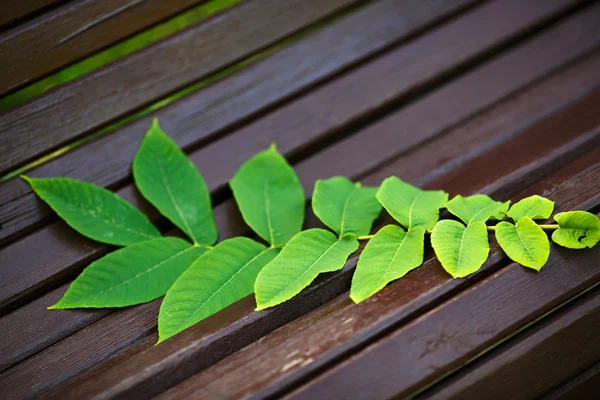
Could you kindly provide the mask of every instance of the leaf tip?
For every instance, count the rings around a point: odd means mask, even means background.
[[[271,144],[269,148],[269,151],[272,151],[278,153],[278,151],[277,146],[275,142],[271,143]]]

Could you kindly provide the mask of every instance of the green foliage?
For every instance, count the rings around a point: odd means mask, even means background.
[[[354,234],[346,234],[338,239],[331,232],[321,229],[310,229],[300,233],[292,238],[277,257],[263,268],[258,275],[255,285],[257,308],[259,310],[277,305],[293,297],[310,284],[320,273],[336,271],[342,268],[348,258],[358,247],[358,242]]]
[[[378,217],[382,208],[376,197],[377,188],[371,187],[362,187],[360,183],[353,183],[345,177],[333,177],[326,180],[316,180],[312,201],[312,205],[315,215],[326,225],[339,235],[350,233],[360,236],[369,234],[374,220]]]
[[[478,194],[466,197],[458,195],[451,200],[447,202],[446,207],[451,213],[458,217],[468,225],[474,222],[485,222],[489,219],[502,220],[507,211],[510,203],[510,201],[500,202],[495,201],[488,196],[483,194]]]
[[[525,216],[514,225],[508,222],[500,222],[496,227],[496,238],[499,244],[506,254],[514,261],[522,265],[539,271],[544,266],[548,259],[550,254],[550,244],[547,236],[541,228],[529,217]]]
[[[245,222],[262,238],[272,245],[277,246],[285,245],[292,237],[301,231],[304,218],[305,197],[302,186],[295,172],[283,157],[277,151],[273,145],[271,148],[258,154],[242,165],[231,181],[230,185]]]
[[[133,172],[136,185],[144,197],[151,203],[165,216],[191,238],[194,243],[208,245],[215,243],[217,239],[217,232],[212,211],[210,195],[207,185],[192,163],[177,146],[159,127],[157,119],[155,119],[151,128],[143,140],[133,162]]]
[[[109,254],[89,265],[83,272],[71,285],[61,300],[49,308],[60,309],[87,307],[99,308],[108,307],[123,307],[147,302],[163,296],[180,275],[201,255],[208,250],[198,246],[193,246],[183,240],[176,238],[159,238],[130,245]]]
[[[550,200],[537,195],[534,195],[523,199],[513,205],[506,214],[516,222],[525,217],[528,217],[532,219],[549,219],[554,209],[554,203]]]
[[[302,291],[321,273],[339,271],[359,245],[358,240],[370,239],[360,257],[352,281],[349,297],[358,304],[423,264],[425,234],[431,234],[431,244],[444,269],[457,279],[479,271],[489,255],[488,230],[495,230],[498,243],[510,258],[524,266],[538,270],[547,262],[550,252],[549,241],[543,229],[555,229],[551,239],[562,246],[579,249],[594,246],[600,239],[600,220],[593,214],[583,211],[564,212],[554,216],[559,225],[537,225],[532,219],[550,217],[555,203],[539,196],[531,196],[509,207],[509,202],[497,202],[486,195],[458,196],[449,201],[447,192],[422,190],[394,177],[386,178],[379,189],[364,187],[343,177],[316,181],[312,204],[315,214],[339,236],[323,229],[301,230],[304,218],[305,199],[301,183],[292,168],[273,146],[244,163],[229,184],[245,221],[270,247],[245,237],[228,239],[212,247],[217,238],[209,191],[203,178],[172,140],[165,135],[155,121],[141,144],[132,165],[135,181],[142,194],[165,216],[193,240],[193,245],[179,238],[163,238],[146,216],[118,196],[98,186],[67,178],[25,178],[36,193],[72,227],[88,237],[109,244],[126,246],[90,264],[71,285],[61,300],[49,309],[97,307],[123,307],[150,301],[165,295],[159,314],[159,343],[256,291],[257,310],[273,307],[290,299]],[[383,207],[405,228],[389,224],[370,236],[371,226]],[[448,219],[438,222],[440,210],[444,207],[466,224]],[[516,223],[500,222],[494,227],[485,226],[488,219],[502,220],[507,213]]]
[[[353,277],[350,296],[354,302],[359,303],[382,289],[390,282],[400,278],[423,263],[424,245],[424,238],[425,230],[421,227],[416,227],[406,232],[400,227],[395,225],[387,225],[376,233],[368,242],[360,257]]]
[[[396,177],[390,177],[384,180],[377,193],[377,198],[383,206],[393,218],[409,229],[415,227],[420,226],[426,229],[432,229],[439,218],[439,210],[444,207],[448,199],[448,194],[443,191],[424,191],[405,182]]]
[[[259,271],[279,253],[279,249],[267,247],[243,236],[223,241],[196,260],[190,268],[182,274],[167,293],[162,303],[159,315],[159,342],[164,340],[191,326],[231,304],[252,293],[255,280]]]
[[[490,250],[486,226],[484,222],[474,222],[465,227],[462,223],[451,220],[443,220],[436,224],[431,235],[431,243],[437,257],[445,270],[455,278],[461,278],[476,272],[481,267],[488,257]]]
[[[36,194],[43,200],[69,225],[83,235],[100,242],[121,246],[160,237],[160,233],[152,224],[147,217],[130,204],[115,194],[101,187],[78,180],[67,178],[38,178],[22,177],[29,183]]]
[[[559,227],[552,235],[552,240],[559,245],[569,248],[576,249],[591,248],[600,241],[600,221],[596,215],[583,211],[573,211],[569,212],[563,212],[555,215],[554,218],[558,223]]]

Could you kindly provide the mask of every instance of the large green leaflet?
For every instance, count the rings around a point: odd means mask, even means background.
[[[196,244],[212,245],[217,239],[217,230],[214,221],[209,190],[204,180],[193,164],[177,146],[161,129],[156,119],[143,140],[133,162],[133,172],[136,184],[142,195],[154,205],[158,210],[191,238]]]
[[[438,259],[446,271],[451,274],[454,278],[461,278],[476,272],[481,267],[488,257],[490,249],[488,240],[487,229],[484,222],[475,222],[465,227],[462,223],[451,220],[442,220],[435,225],[431,235],[431,242]]]
[[[159,317],[159,343],[235,302],[253,293],[255,279],[260,270],[278,254],[279,249],[267,247],[243,236],[223,241],[199,258],[193,264],[173,285],[166,295],[161,306]]]
[[[160,237],[160,233],[152,224],[144,214],[116,194],[96,185],[69,178],[37,178],[23,177],[31,186],[38,196],[44,200],[66,223],[83,235],[100,242],[121,246]]]
[[[555,215],[554,218],[558,223],[559,227],[552,235],[552,239],[555,243],[568,248],[577,249],[590,248],[600,241],[600,219],[594,214],[584,211],[573,211],[569,212],[563,212]]]
[[[374,220],[379,216],[382,207],[376,197],[377,188],[371,187],[363,187],[358,183],[353,183],[345,177],[333,177],[326,180],[316,180],[312,201],[312,206],[315,213],[323,223],[340,235],[350,233],[360,236],[369,234]]]
[[[522,265],[539,271],[544,266],[548,259],[550,254],[550,246],[548,238],[546,234],[530,217],[524,216],[514,225],[508,222],[500,222],[496,227],[496,239],[501,247],[512,260]]]
[[[409,229],[418,226],[420,226],[427,230],[433,228],[439,218],[439,210],[444,207],[448,199],[448,194],[443,191],[424,191],[403,181],[396,177],[390,177],[384,180],[377,193],[377,197],[380,202],[393,218]]]
[[[302,186],[294,171],[284,158],[277,151],[273,145],[271,148],[258,154],[242,165],[230,182],[231,189],[245,221],[259,236],[274,246],[281,246],[285,244],[295,235],[301,231],[304,218],[305,198]]]
[[[123,307],[147,302],[163,296],[180,275],[201,255],[208,250],[198,246],[193,246],[183,240],[176,238],[160,238],[130,245],[109,254],[89,265],[77,278],[71,285],[61,300],[49,308],[54,309],[81,308],[86,307],[94,308],[111,307]]]
[[[534,195],[523,199],[513,205],[506,214],[516,222],[525,217],[528,217],[532,219],[548,219],[552,214],[554,207],[554,203],[550,200],[537,195]]]
[[[337,271],[343,267],[347,259],[358,247],[358,241],[354,234],[347,234],[338,239],[329,231],[314,228],[304,231],[293,237],[274,260],[264,267],[257,277],[255,285],[255,290],[258,310],[263,309],[277,305],[291,298],[299,293],[313,281],[319,273]]]
[[[412,228],[407,234],[400,226],[392,225],[387,225],[376,233],[373,238],[369,240],[359,259],[353,278],[350,293],[350,297],[354,302],[359,303],[382,289],[390,282],[400,278],[423,263],[424,245],[424,238],[425,230],[421,227]]]
[[[510,201],[504,202],[495,201],[485,194],[478,194],[466,197],[458,195],[446,203],[446,207],[451,213],[458,217],[468,225],[474,222],[485,222],[489,219],[494,219],[501,220],[508,209]]]

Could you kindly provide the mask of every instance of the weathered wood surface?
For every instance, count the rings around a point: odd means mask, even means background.
[[[28,23],[0,35],[0,53],[3,57],[3,61],[0,65],[0,96],[32,82],[109,46],[159,22],[163,21],[197,4],[203,0],[88,0],[72,2]]]
[[[42,107],[39,111],[59,132],[36,151],[40,154],[92,131],[167,93],[327,18],[341,17],[314,33],[241,70],[158,111],[161,122],[206,177],[213,196],[221,239],[249,233],[226,189],[227,180],[244,160],[274,141],[295,166],[308,195],[316,179],[340,174],[375,186],[392,173],[426,188],[444,188],[452,194],[486,192],[497,198],[515,200],[536,192],[557,201],[557,211],[579,208],[598,213],[600,205],[600,74],[600,37],[597,30],[600,6],[590,1],[525,2],[513,0],[451,2],[435,0],[424,6],[417,0],[346,1],[303,3],[293,1],[286,11],[269,0],[252,0],[217,17],[51,92],[0,118],[54,98],[57,107],[76,105],[68,125]],[[600,358],[597,347],[532,384],[536,367],[555,362],[582,347],[597,321],[597,289],[570,301],[600,281],[599,272],[588,266],[600,259],[599,249],[577,252],[553,246],[549,264],[538,275],[512,263],[496,247],[482,270],[464,280],[450,280],[428,249],[425,265],[361,304],[355,306],[347,296],[356,256],[338,274],[326,274],[289,304],[255,313],[252,295],[156,347],[157,301],[123,310],[46,311],[65,291],[69,281],[90,262],[112,249],[78,237],[36,200],[24,183],[14,178],[0,185],[0,263],[4,274],[0,281],[0,384],[5,398],[26,398],[40,395],[51,398],[182,398],[224,398],[288,396],[311,398],[381,398],[418,392],[422,398],[494,396],[495,380],[514,382],[512,397],[555,397],[588,391],[598,374],[594,370]],[[131,184],[129,165],[150,118],[145,116],[32,171],[32,176],[72,176],[110,187],[139,207],[169,235],[179,233],[143,201]],[[187,69],[182,79],[169,76],[155,86],[147,84],[167,63],[126,85],[141,90],[134,95],[114,93],[101,99],[126,105],[122,110],[89,109],[62,95],[113,84],[150,55],[174,53],[195,42],[197,34],[223,32],[248,15],[271,16],[284,11],[294,18],[290,26],[243,27],[243,36],[221,38],[222,49],[204,48],[211,61],[199,71],[200,57],[187,60],[196,70]],[[308,208],[306,227],[322,226]],[[21,165],[33,156],[20,153],[14,165]],[[36,125],[32,118],[23,116],[19,123]],[[58,8],[37,18],[50,20]],[[384,215],[376,226],[392,222]],[[523,332],[504,340],[531,323]]]
[[[251,66],[200,91],[196,92],[149,116],[141,118],[82,147],[29,172],[30,176],[68,176],[115,189],[130,181],[130,165],[139,143],[156,115],[160,120],[161,125],[183,149],[198,149],[262,114],[268,113],[275,106],[292,97],[301,94],[321,82],[402,40],[423,30],[456,9],[460,5],[467,5],[473,2],[433,2],[425,13],[417,5],[419,0],[385,0],[364,7],[298,42],[277,52],[264,61]],[[0,232],[0,244],[4,244],[21,234],[55,219],[49,208],[37,199],[25,182],[16,178],[0,184],[0,222],[4,228]],[[424,59],[425,53],[421,51],[416,55],[433,71],[444,71],[444,65],[437,69],[433,62]],[[410,89],[416,87],[402,71],[398,71],[399,76]],[[375,109],[377,104],[365,101],[364,110]],[[250,153],[236,154],[236,160],[242,160]],[[404,24],[398,24],[398,13],[402,14]],[[455,63],[446,54],[446,65]],[[270,143],[268,137],[258,143]],[[512,28],[512,23],[508,17],[505,21]],[[373,100],[381,102],[383,94]],[[375,19],[378,24],[370,24]],[[275,140],[274,134],[267,132]],[[482,51],[479,46],[475,51]]]
[[[36,15],[68,1],[70,0],[3,0],[0,4],[0,28],[4,29],[9,26],[25,19],[32,18]]]

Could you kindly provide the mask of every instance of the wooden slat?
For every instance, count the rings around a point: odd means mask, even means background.
[[[400,140],[390,144],[390,139],[397,135],[397,126],[404,126],[411,132],[422,132],[424,140],[446,130],[462,118],[488,106],[519,86],[535,79],[535,70],[530,71],[526,68],[521,68],[524,64],[515,63],[515,58],[508,57],[495,66],[485,68],[447,88],[438,96],[434,96],[425,101],[421,105],[417,104],[403,113],[404,117],[386,122],[379,130],[373,129],[358,137],[365,142],[371,137],[376,144],[379,138],[384,139],[379,150],[390,149],[400,151],[406,148]],[[29,326],[31,330],[29,335],[19,335],[24,341],[17,346],[8,346],[11,350],[2,353],[17,357],[37,351],[41,346],[52,343],[91,321],[105,315],[105,311],[91,313],[78,311],[66,312],[59,311],[50,313],[44,309],[61,294],[56,292],[32,304],[34,312],[28,313],[30,323],[26,323],[21,319],[7,319],[7,321],[20,321],[14,324],[10,323],[4,326]],[[504,81],[486,91],[483,85],[478,97],[470,97],[471,92],[470,88],[479,86],[483,82],[489,81],[489,77],[495,75],[497,70],[504,70],[511,65],[514,70],[526,74],[534,73],[528,80],[517,74],[506,75],[517,81]],[[231,203],[217,207],[217,219],[224,237],[240,233],[233,221],[239,217]],[[336,172],[358,176],[369,170],[372,165],[372,160],[365,158],[359,163],[348,164],[343,161],[344,153],[335,154],[335,150],[327,157],[334,162],[330,165],[346,165],[349,169]],[[69,258],[77,247],[63,247],[62,251],[58,251],[55,255],[58,259],[57,265],[61,266],[68,265]],[[302,166],[301,176],[307,176],[307,186],[311,186],[310,181],[322,176],[323,171],[311,170],[309,162]],[[73,246],[73,241],[85,242],[76,234],[69,235],[67,229],[66,233],[58,232],[50,237],[65,238],[65,245]],[[593,64],[584,76],[589,76],[580,83],[581,91],[585,92],[587,84],[594,86],[595,70]],[[531,118],[537,118],[545,112],[541,105],[538,109],[533,102],[530,109],[523,104],[524,115],[530,114]],[[456,103],[461,105],[461,109],[452,109],[446,112],[447,106],[442,100],[446,98],[461,99]],[[33,264],[43,258],[42,252],[53,247],[35,246],[35,242],[28,242],[32,247],[23,248],[38,248]],[[26,257],[27,251],[15,252],[15,262]],[[84,257],[74,260],[80,264],[70,264],[72,268],[80,267],[87,259]],[[431,126],[428,121],[432,120],[430,115],[436,115],[439,125]],[[254,133],[258,135],[262,130],[259,123],[255,129],[249,130],[250,134]],[[542,59],[542,75],[549,65]],[[341,81],[342,86],[349,87],[348,81]],[[28,268],[28,263],[24,262],[19,268]],[[536,48],[524,47],[524,50],[530,50],[535,52]],[[41,331],[37,329],[36,325],[46,327]],[[53,260],[53,254],[49,254],[47,260]],[[548,40],[552,41],[555,37],[549,36]],[[378,148],[372,148],[372,153],[376,152]],[[22,353],[13,349],[23,349]],[[290,115],[295,108],[291,107]],[[517,52],[516,57],[523,53]],[[85,246],[82,250],[89,251]],[[497,122],[502,124],[502,119]],[[545,46],[543,41],[540,45]]]
[[[600,248],[596,247],[582,253],[562,248],[554,248],[543,273],[535,274],[517,264],[512,264],[476,286],[363,351],[291,394],[289,398],[302,399],[329,398],[388,398],[394,396],[405,397],[462,364],[501,339],[506,335],[542,315],[570,297],[598,282],[600,274],[597,268],[590,268],[600,257]]]
[[[440,73],[439,65],[452,69],[459,54],[447,43],[455,43],[467,52],[462,56],[467,59],[498,43],[498,34],[486,36],[480,24],[468,17],[411,43],[372,63],[325,86],[223,139],[191,154],[191,159],[203,173],[212,192],[225,187],[227,181],[244,160],[276,141],[280,150],[289,156],[322,138],[336,133],[361,116],[369,116],[387,103],[395,101]],[[550,72],[561,65],[585,54],[600,43],[600,39],[585,31],[595,29],[593,13],[577,16],[523,45],[481,70],[472,78],[481,89],[477,94],[469,90],[461,93],[468,104],[448,103],[448,98],[454,98],[453,90],[462,91],[465,84],[461,79],[446,87],[445,91],[431,99],[429,105],[418,105],[410,109],[420,116],[402,122],[419,126],[421,117],[432,123],[453,124]],[[1,250],[0,255],[10,268],[5,275],[6,284],[0,287],[0,307],[8,307],[32,295],[41,288],[55,286],[91,260],[105,253],[107,248],[83,238],[60,222],[43,229]],[[304,181],[309,194],[314,180],[322,176],[321,166],[331,164],[331,168],[343,168],[345,162],[331,163],[332,159],[341,159],[343,154],[352,154],[361,149],[352,166],[367,171],[376,164],[381,150],[381,159],[388,159],[438,134],[438,125],[427,125],[421,129],[427,132],[417,136],[408,131],[398,133],[397,127],[380,134],[380,143],[374,139],[355,147],[354,140],[365,141],[364,136],[344,141],[339,153],[322,152],[309,180]],[[216,206],[215,213],[222,215],[221,238],[243,233],[232,229],[240,226],[239,214],[231,202]],[[514,4],[509,21],[498,18],[501,40],[513,35],[503,30],[513,26],[510,21],[515,21],[519,30],[525,28],[517,17],[521,2],[499,2],[499,6]],[[117,192],[156,219],[156,213],[130,185]],[[431,65],[430,52],[439,48],[448,58],[447,64],[442,64],[437,57]],[[427,109],[443,109],[432,120]],[[493,32],[498,29],[486,19],[484,25]],[[28,248],[39,248],[41,253],[31,255]],[[488,77],[506,76],[502,81]],[[333,169],[331,173],[345,173]],[[458,39],[448,42],[450,36]]]
[[[600,54],[545,81],[516,97],[511,97],[478,118],[410,153],[409,159],[401,157],[391,164],[395,170],[401,170],[404,178],[413,181],[429,180],[441,173],[439,168],[447,171],[452,166],[465,161],[487,143],[493,145],[514,136],[513,130],[506,127],[519,127],[533,123],[544,116],[552,113],[580,97],[592,87],[597,86],[600,78],[596,72],[600,65]],[[70,311],[50,313],[45,308],[55,303],[62,295],[67,287],[61,287],[20,309],[0,319],[0,331],[6,332],[12,340],[0,341],[0,371],[107,314],[109,310],[100,310],[93,312]],[[149,306],[142,306],[133,310],[129,310],[95,326],[94,331],[109,332],[112,339],[119,338],[117,343],[129,343],[140,335],[140,330],[146,333],[152,331],[155,326],[155,320],[143,317],[156,315],[158,308],[158,302]],[[107,347],[94,346],[99,350],[100,359],[120,348],[113,340]],[[148,323],[143,328],[130,326],[122,321],[128,321],[128,315],[135,315]],[[441,150],[449,161],[440,166],[437,157],[431,156]],[[375,171],[368,179],[373,183],[377,183],[386,177]],[[67,347],[72,351],[77,352],[77,346],[70,343]],[[116,332],[111,332],[111,326],[122,327]],[[93,358],[90,352],[86,352],[87,359]],[[89,332],[94,337],[99,338],[95,333]],[[86,343],[82,339],[79,343]]]
[[[590,293],[544,318],[543,320],[495,350],[489,355],[458,372],[457,376],[452,377],[418,397],[422,399],[480,399],[483,392],[489,400],[510,398],[515,400],[539,398],[562,382],[569,380],[600,360],[600,346],[597,342],[597,329],[600,325],[600,287]]]
[[[600,362],[560,387],[542,397],[542,400],[572,400],[593,399],[597,396],[600,385]]]
[[[277,0],[251,0],[204,23],[190,28],[96,71],[57,88],[0,116],[0,141],[4,144],[0,149],[0,174],[23,164],[79,137],[88,132],[171,93],[292,34],[303,28],[356,3],[361,0],[291,0],[284,2]],[[286,21],[285,24],[272,24],[271,20]]]
[[[3,61],[0,65],[0,96],[5,94],[109,46],[155,24],[184,11],[203,0],[172,0],[168,1],[154,0],[88,0],[73,2],[43,15],[36,19],[0,35],[0,53],[3,57]]]
[[[347,292],[336,299],[302,318],[289,324],[220,363],[183,383],[166,394],[165,397],[204,396],[208,398],[217,394],[224,398],[239,398],[259,391],[259,397],[274,395],[303,379],[358,346],[363,346],[389,329],[412,318],[453,294],[505,265],[507,259],[496,249],[480,273],[465,280],[452,280],[443,270],[435,258],[428,255],[425,265],[360,305],[355,305],[348,297]],[[595,161],[597,166],[596,175],[600,167],[597,163],[600,152],[595,152],[594,157],[586,157],[585,163],[577,162],[566,167],[569,171],[567,176],[550,176],[532,189],[552,188],[548,194],[560,204],[568,203],[573,195],[573,187],[579,187],[579,182],[587,182],[595,178],[588,173],[581,177],[570,180],[570,176]],[[431,186],[455,190],[462,186],[462,193],[478,192],[485,181],[482,177],[472,180],[463,174],[462,183],[457,180],[442,181]],[[498,186],[482,190],[496,192],[515,191],[522,184],[520,173]],[[580,201],[586,198],[594,198],[597,185],[590,190],[575,191]],[[493,157],[507,152],[501,146],[487,154]],[[402,171],[402,167],[410,164],[407,159],[405,164],[395,165],[391,171],[386,168],[387,172]],[[543,163],[545,169],[560,157],[554,156]],[[519,157],[509,157],[507,163],[518,163]],[[527,166],[523,172],[528,174],[535,169]],[[543,124],[531,131],[543,129]]]
[[[345,272],[335,276],[335,282],[305,292],[301,298],[280,308],[259,313],[252,313],[254,304],[251,296],[229,310],[241,323],[234,323],[230,326],[225,325],[220,332],[212,333],[214,326],[223,322],[220,318],[227,318],[227,313],[221,313],[157,347],[151,347],[141,353],[124,359],[121,363],[102,368],[102,373],[80,378],[79,382],[98,381],[98,386],[88,384],[67,386],[64,390],[58,392],[57,397],[64,397],[68,393],[75,397],[86,397],[99,394],[109,395],[135,396],[142,388],[141,397],[155,395],[162,385],[170,384],[195,370],[204,368],[225,355],[260,337],[260,333],[270,330],[288,320],[299,311],[304,312],[315,306],[307,304],[307,298],[311,301],[321,301],[323,297],[331,297],[331,291],[347,290],[355,259],[348,264]],[[87,335],[75,335],[51,349],[48,353],[41,353],[6,373],[6,380],[18,382],[20,387],[29,387],[28,375],[31,379],[39,378],[31,373],[43,365],[47,367],[50,361],[56,358],[55,354],[68,354],[73,356],[69,364],[79,358],[91,356],[81,344],[93,342],[93,335],[90,331]],[[576,157],[579,153],[567,155],[568,151],[562,151],[542,163],[546,171]],[[318,318],[311,322],[322,327],[316,331],[329,338],[339,337],[346,327],[336,328],[336,335],[330,335],[332,321],[328,320],[318,322]],[[286,359],[282,354],[273,353],[273,359],[254,365],[252,369],[235,369],[248,372],[260,369],[259,364],[267,368]],[[245,380],[232,379],[226,387],[239,388],[242,381],[256,383],[265,375],[261,374],[250,377],[251,374],[245,376]],[[502,190],[506,187],[513,187],[522,180],[519,174],[497,190]],[[316,344],[305,337],[301,337],[293,348],[302,348],[303,344]],[[95,333],[113,326],[123,326],[115,321],[97,327]],[[515,169],[520,163],[528,163],[527,159],[509,157]],[[579,152],[589,149],[589,144],[580,143]],[[532,132],[546,132],[548,123]],[[505,154],[508,146],[501,146],[500,153]],[[369,321],[368,315],[363,315],[360,321]],[[556,127],[555,134],[562,133],[562,128]],[[596,142],[600,142],[600,135],[596,132]],[[536,140],[537,136],[530,134],[530,140]],[[80,347],[82,351],[74,351],[74,346]],[[265,348],[259,347],[261,357]],[[285,345],[284,352],[289,351],[290,347]],[[251,359],[261,358],[255,353]],[[223,395],[223,386],[217,391]],[[370,310],[369,315],[379,315]],[[477,187],[477,179],[471,183]],[[580,199],[587,194],[582,191]],[[106,337],[113,338],[116,332]],[[54,368],[50,368],[53,373],[57,372]],[[297,335],[299,330],[292,329]],[[232,385],[233,380],[239,382]],[[528,168],[528,173],[533,171]],[[214,375],[209,380],[215,379]]]
[[[114,188],[130,178],[130,166],[135,153],[154,116],[160,117],[161,125],[183,149],[196,148],[280,103],[291,96],[297,95],[321,81],[401,40],[422,30],[465,5],[471,4],[473,0],[449,1],[435,1],[425,10],[418,6],[420,0],[383,0],[363,8],[299,42],[279,51],[266,60],[245,69],[150,115],[48,163],[28,173],[33,176],[67,176]],[[18,178],[0,184],[0,244],[53,218],[51,210],[37,199],[27,184]],[[400,17],[405,23],[397,24]]]
[[[9,25],[30,17],[36,14],[65,2],[69,0],[4,0],[0,2],[0,28],[3,28],[7,25]]]

